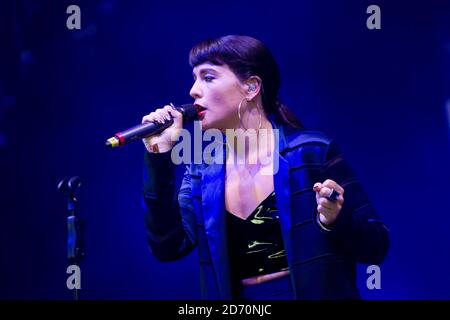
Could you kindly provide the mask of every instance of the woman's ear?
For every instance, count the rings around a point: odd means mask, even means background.
[[[246,96],[247,101],[251,101],[252,99],[258,95],[261,89],[261,85],[262,83],[261,79],[257,76],[251,76],[250,78],[246,80],[247,92],[247,98]]]

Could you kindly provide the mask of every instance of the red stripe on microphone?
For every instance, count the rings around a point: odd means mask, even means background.
[[[120,144],[121,144],[125,143],[125,139],[121,133],[119,132],[120,133],[116,133],[115,137],[119,139]]]

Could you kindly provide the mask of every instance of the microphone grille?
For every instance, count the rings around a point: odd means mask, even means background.
[[[198,108],[196,105],[192,104],[184,104],[179,108],[181,112],[183,115],[183,120],[186,121],[191,121],[198,120]]]

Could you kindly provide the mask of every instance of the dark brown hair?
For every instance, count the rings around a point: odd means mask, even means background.
[[[253,76],[259,76],[262,81],[262,99],[263,107],[266,113],[275,115],[278,120],[294,128],[301,128],[303,127],[293,112],[284,105],[279,102],[278,96],[280,85],[280,74],[278,66],[272,54],[260,40],[247,36],[229,35],[214,39],[208,39],[198,44],[191,49],[189,56],[189,62],[192,67],[208,62],[217,65],[227,65],[242,82]]]

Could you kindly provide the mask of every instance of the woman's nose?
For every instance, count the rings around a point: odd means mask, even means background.
[[[193,85],[190,91],[190,96],[194,98],[195,99],[197,99],[201,97],[201,91],[197,82],[196,80]]]

